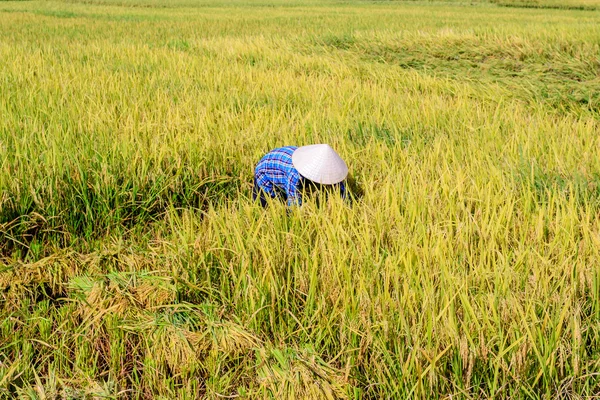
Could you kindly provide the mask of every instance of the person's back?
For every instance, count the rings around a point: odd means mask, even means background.
[[[301,177],[297,170],[293,165],[292,156],[297,147],[295,146],[287,146],[285,147],[277,148],[269,152],[260,160],[255,169],[255,189],[259,188],[273,199],[281,195],[287,202],[290,206],[298,196],[297,190],[300,182]],[[261,197],[261,204],[265,205],[264,198]],[[256,199],[258,193],[254,193],[254,199]]]

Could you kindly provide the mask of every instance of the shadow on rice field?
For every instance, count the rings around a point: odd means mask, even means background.
[[[600,2],[596,0],[564,0],[560,1],[556,0],[491,0],[491,3],[504,7],[522,8],[543,9],[572,10],[591,11],[600,10]]]
[[[426,35],[420,36],[399,37],[394,41],[358,37],[350,34],[325,36],[314,40],[317,46],[338,50],[342,57],[355,57],[366,63],[375,62],[417,71],[436,77],[482,84],[497,84],[511,92],[517,97],[531,103],[543,103],[563,112],[575,111],[582,109],[596,114],[600,108],[600,63],[596,46],[575,46],[560,42],[542,47],[538,44],[517,39],[503,41],[477,36],[458,36],[449,31],[434,40]]]
[[[230,177],[202,178],[191,168],[180,170],[169,170],[169,161],[165,161],[144,180],[137,180],[133,177],[126,177],[118,171],[107,172],[99,166],[81,167],[57,177],[46,177],[53,186],[49,186],[43,182],[23,182],[13,191],[5,191],[0,202],[0,254],[26,258],[32,249],[34,259],[44,255],[44,243],[53,242],[61,247],[72,245],[79,238],[94,240],[112,233],[134,231],[138,234],[150,228],[149,224],[156,222],[169,210],[175,211],[179,209],[204,210],[212,203],[218,203],[234,197],[240,192],[240,184]]]
[[[517,175],[515,180],[518,190],[533,193],[537,204],[549,204],[557,196],[567,201],[574,201],[578,206],[600,211],[600,173],[586,175],[582,173],[578,173],[567,175],[545,170],[535,163],[523,163]]]

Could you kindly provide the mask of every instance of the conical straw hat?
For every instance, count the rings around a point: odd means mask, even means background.
[[[334,150],[327,144],[316,144],[300,147],[295,150],[292,156],[292,161],[293,165],[302,176],[314,182],[322,184],[335,184],[344,180],[349,172],[346,164]]]

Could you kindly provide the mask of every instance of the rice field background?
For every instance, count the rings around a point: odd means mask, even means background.
[[[4,398],[201,398],[510,399],[598,398],[600,390],[600,2],[585,0],[535,0],[518,3],[276,0],[91,0],[87,1],[0,1],[0,396]],[[274,147],[329,142],[349,164],[353,201],[309,199],[300,209],[273,203],[266,211],[250,201],[252,171],[261,156]]]

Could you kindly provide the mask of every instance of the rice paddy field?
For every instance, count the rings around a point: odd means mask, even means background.
[[[242,399],[483,399],[591,399],[600,397],[600,5],[597,0],[500,0],[493,2],[278,0],[90,0],[82,1],[0,1],[0,398],[63,399],[121,398]],[[264,210],[251,201],[253,168],[262,155],[276,146],[330,143],[349,165],[351,200],[311,198],[291,210],[276,202]]]

